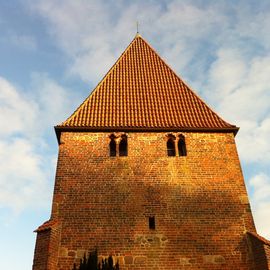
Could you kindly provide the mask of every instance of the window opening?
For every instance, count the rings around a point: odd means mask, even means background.
[[[110,156],[114,156],[112,157],[116,156],[116,144],[115,139],[116,138],[112,137],[109,145],[110,149]]]
[[[178,150],[179,156],[186,156],[187,154],[185,140],[186,139],[182,136],[180,136],[178,143]]]
[[[155,230],[155,226],[156,228],[155,223],[155,217],[153,216],[151,217],[149,217],[149,229],[154,230]]]
[[[167,152],[168,156],[174,156],[176,155],[175,148],[175,144],[173,140],[173,139],[170,138],[167,142]]]
[[[128,155],[127,146],[127,138],[126,136],[122,136],[122,138],[119,145],[119,156],[126,156]]]

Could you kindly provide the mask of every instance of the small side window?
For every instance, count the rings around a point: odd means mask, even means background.
[[[126,156],[128,155],[127,142],[127,136],[123,135],[119,145],[119,156]]]
[[[171,137],[169,140],[168,138],[167,145],[167,155],[170,156],[175,156],[176,154],[175,147],[175,143],[173,139]]]

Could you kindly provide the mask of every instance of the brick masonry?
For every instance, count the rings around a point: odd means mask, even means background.
[[[62,132],[60,141],[51,219],[59,223],[48,231],[38,231],[33,270],[70,270],[74,262],[78,263],[85,252],[97,248],[100,258],[113,255],[115,261],[119,261],[121,270],[174,269],[231,269],[236,270],[257,269],[254,263],[254,257],[246,236],[246,232],[255,230],[246,190],[233,135],[232,133],[208,133],[184,132],[187,151],[187,157],[168,157],[166,150],[167,132],[128,132],[128,157],[109,157],[110,132]],[[149,217],[155,217],[155,229],[149,229]]]
[[[253,256],[254,261],[255,269],[270,269],[270,241],[263,238],[255,233],[249,233],[251,232],[247,233],[247,238],[249,245],[249,247]]]

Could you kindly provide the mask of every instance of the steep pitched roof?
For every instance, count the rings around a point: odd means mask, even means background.
[[[222,119],[205,104],[172,70],[140,35],[136,36],[120,57],[101,81],[94,90],[70,117],[61,124],[56,127],[56,131],[75,129],[94,130],[117,130],[121,129],[138,130],[152,130],[167,129],[190,130],[226,130],[236,133],[239,128],[226,122]]]

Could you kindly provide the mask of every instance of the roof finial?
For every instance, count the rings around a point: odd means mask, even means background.
[[[137,36],[141,35],[139,33],[139,23],[140,22],[136,21],[136,26],[137,30],[136,35]]]

